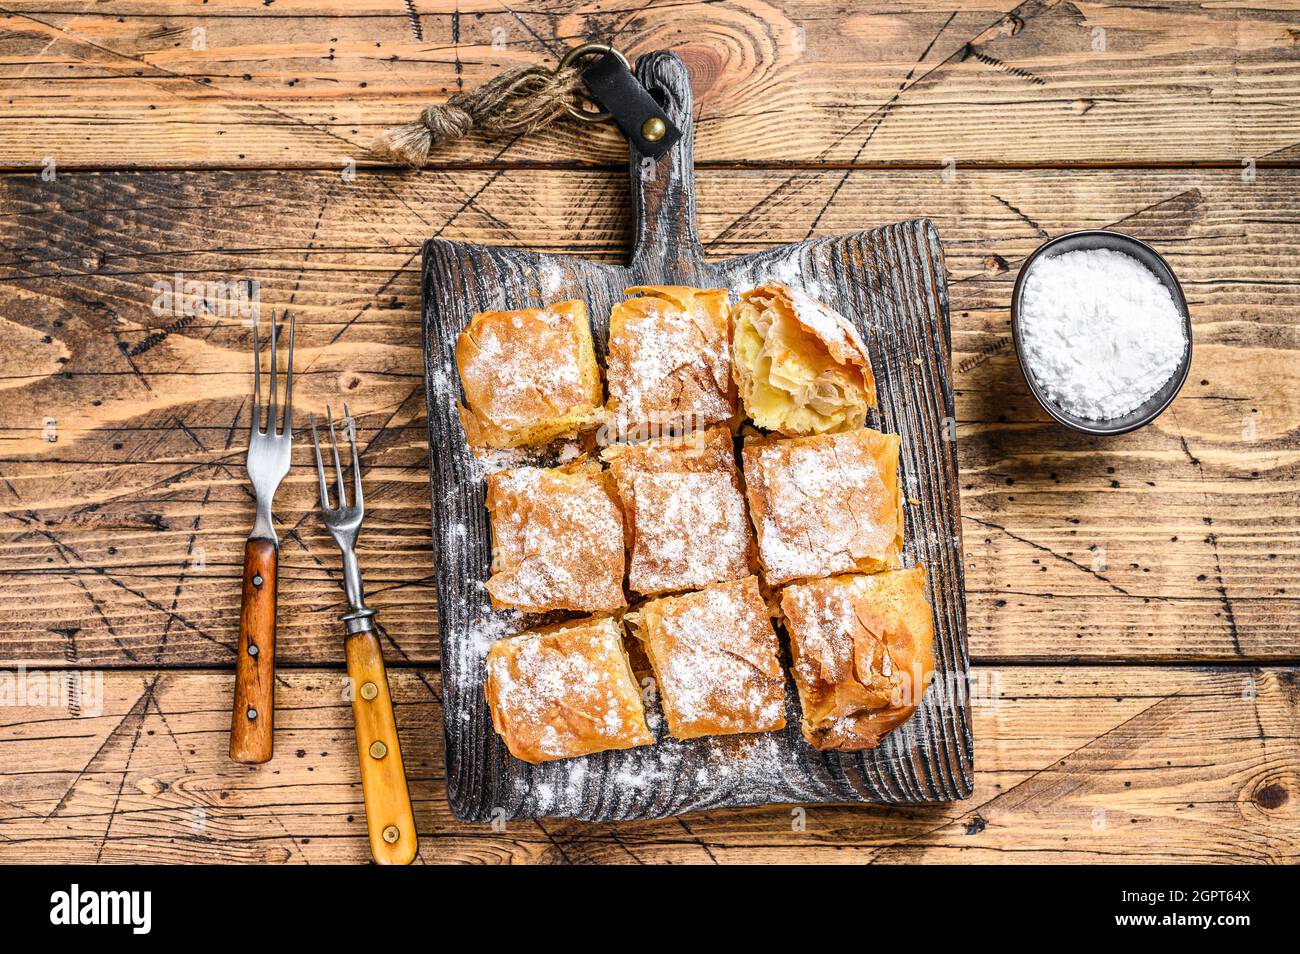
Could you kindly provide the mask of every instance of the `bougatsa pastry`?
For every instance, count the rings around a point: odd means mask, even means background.
[[[823,577],[849,571],[869,572],[898,565],[903,539],[903,514],[898,469],[900,436],[863,428],[848,432],[795,438],[749,436],[742,452],[745,482],[765,580],[774,587],[796,579]]]
[[[535,613],[561,609],[588,612],[613,611],[626,606],[623,585],[625,550],[623,517],[611,479],[595,460],[582,459],[557,468],[522,467],[488,474],[486,506],[490,514],[493,551],[492,574],[486,584],[493,606]]]
[[[784,676],[778,657],[778,641],[756,578],[752,577],[712,586],[698,592],[652,600],[627,617],[653,668],[670,734],[679,740],[711,735],[776,731],[784,727]]]
[[[929,684],[933,669],[933,615],[925,597],[925,572],[922,566],[870,575],[847,575],[786,587],[781,593],[781,605],[791,643],[793,671],[801,702],[803,735],[817,749],[852,751],[877,747],[884,736],[910,719]]]
[[[680,286],[650,286],[627,288],[628,299],[611,308],[607,358],[610,418],[620,433],[640,437],[660,436],[731,421],[738,416],[739,406],[733,377],[728,294],[724,288],[707,290]]]
[[[622,624],[607,616],[554,625],[496,641],[488,651],[485,691],[495,729],[513,756],[526,762],[537,763],[650,744],[655,741],[647,726],[641,696],[624,648]]]
[[[606,448],[601,455],[607,460],[624,510],[630,558],[629,585],[632,590],[646,596],[701,587],[744,577],[754,571],[754,543],[735,464],[732,435],[726,426],[675,438],[660,438],[633,445],[619,444]]]
[[[735,375],[747,415],[760,427],[792,436],[856,429],[864,423],[868,410],[876,405],[875,383],[865,345],[852,322],[809,296],[775,281],[744,293],[733,310]]]
[[[603,419],[601,378],[594,352],[586,306],[582,301],[566,301],[540,308],[477,313],[457,339],[456,357],[467,404],[457,406],[469,444],[473,447],[505,448],[544,443],[557,437],[571,435]]]

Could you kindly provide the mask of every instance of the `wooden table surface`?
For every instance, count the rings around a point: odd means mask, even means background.
[[[363,862],[368,856],[350,710],[344,697],[338,553],[314,514],[313,477],[303,440],[277,502],[282,549],[276,759],[256,768],[226,758],[242,545],[253,514],[243,468],[251,380],[246,317],[183,314],[158,307],[157,281],[259,282],[262,310],[292,308],[298,319],[296,406],[304,413],[346,399],[360,419],[369,512],[359,556],[381,623],[426,862],[1276,862],[1300,860],[1300,13],[1295,1],[1124,4],[1087,2],[740,0],[736,2],[417,0],[0,0],[0,592],[0,861]],[[548,62],[577,41],[611,39],[631,55],[671,47],[689,64],[697,101],[700,229],[709,252],[719,256],[926,215],[938,224],[950,273],[976,749],[976,791],[967,802],[913,808],[765,807],[614,826],[543,820],[494,828],[457,824],[446,808],[418,305],[418,247],[432,235],[622,260],[628,246],[626,145],[611,128],[568,125],[504,142],[473,139],[441,151],[434,168],[414,175],[375,164],[366,152],[378,130],[516,63]],[[1008,302],[1018,264],[1049,235],[1110,225],[1154,244],[1181,277],[1195,322],[1195,363],[1180,398],[1152,427],[1107,441],[1065,433],[1032,403],[1010,349]]]

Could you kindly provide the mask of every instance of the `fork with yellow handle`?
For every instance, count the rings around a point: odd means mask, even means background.
[[[314,417],[312,431],[324,523],[341,550],[349,611],[342,618],[345,628],[345,647],[371,855],[378,864],[410,864],[416,855],[418,842],[386,672],[373,621],[375,612],[364,604],[361,574],[354,547],[364,515],[364,502],[354,422],[345,403],[344,431],[352,446],[353,500],[348,502],[332,411],[326,410],[336,482],[336,505],[332,507]]]

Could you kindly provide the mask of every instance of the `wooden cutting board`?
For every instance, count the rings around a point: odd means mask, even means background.
[[[644,819],[719,807],[782,802],[931,802],[965,798],[972,789],[973,759],[967,696],[969,678],[947,296],[942,249],[932,222],[920,219],[836,238],[807,241],[725,261],[707,263],[695,227],[692,100],[687,70],[675,55],[659,51],[640,58],[635,72],[685,134],[658,162],[631,155],[634,232],[631,264],[624,268],[574,258],[437,240],[426,241],[423,252],[424,330],[434,544],[440,627],[448,799],[456,817],[469,821],[554,816],[601,820]],[[609,311],[631,285],[670,284],[748,289],[771,277],[803,290],[857,321],[871,354],[881,404],[872,426],[902,434],[901,470],[907,504],[906,557],[925,564],[935,620],[935,680],[914,717],[876,750],[857,754],[820,753],[802,741],[795,687],[787,685],[787,729],[778,733],[678,741],[662,736],[655,746],[533,766],[511,758],[493,730],[482,690],[485,654],[492,639],[521,629],[527,622],[492,612],[484,588],[491,562],[490,528],[485,507],[485,467],[471,456],[454,406],[461,397],[454,343],[473,313],[578,298],[588,303],[597,351],[602,360]]]

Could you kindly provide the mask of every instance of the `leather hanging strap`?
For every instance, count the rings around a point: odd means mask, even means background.
[[[681,137],[681,132],[672,122],[650,93],[636,78],[622,61],[612,53],[607,53],[580,74],[581,80],[596,101],[603,107],[636,150],[644,156],[657,159],[669,150]]]

